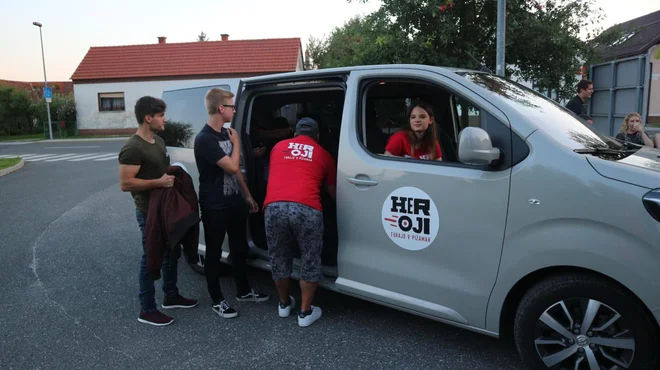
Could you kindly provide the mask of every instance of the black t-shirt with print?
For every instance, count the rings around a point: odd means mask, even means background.
[[[226,173],[221,167],[217,166],[217,161],[226,156],[231,156],[233,150],[233,146],[229,137],[227,129],[223,127],[220,132],[215,130],[207,124],[196,136],[194,146],[194,153],[199,175],[199,202],[201,210],[222,210],[233,206],[242,201],[240,190],[235,174]]]
[[[617,139],[635,144],[644,145],[645,145],[643,138],[641,133],[637,132],[632,134],[623,133],[619,133],[616,137]]]

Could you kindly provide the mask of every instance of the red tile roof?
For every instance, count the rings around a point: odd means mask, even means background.
[[[91,47],[71,77],[73,81],[107,79],[156,78],[198,75],[247,74],[260,74],[295,71],[301,51],[300,38],[284,38],[281,39],[233,40],[178,43],[160,43],[141,45],[98,47]]]
[[[44,84],[43,82],[30,82],[18,81],[4,80],[0,79],[0,86],[8,86],[28,91],[32,93],[35,93],[37,98],[41,98]],[[73,92],[73,83],[70,81],[49,81],[48,86],[52,88],[54,94],[56,93],[65,94],[69,94]]]

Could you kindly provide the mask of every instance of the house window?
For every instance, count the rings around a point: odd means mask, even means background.
[[[98,93],[99,107],[99,111],[124,111],[125,109],[124,92],[120,92],[118,93]]]

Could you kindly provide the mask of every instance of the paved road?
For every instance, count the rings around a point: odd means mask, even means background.
[[[29,162],[19,171],[0,178],[0,233],[3,237],[0,254],[0,369],[141,369],[258,368],[334,369],[344,367],[352,369],[520,369],[519,361],[514,351],[502,342],[477,334],[324,290],[319,291],[316,302],[324,309],[324,318],[310,328],[298,329],[295,316],[285,319],[277,318],[275,300],[261,304],[243,303],[237,305],[240,317],[225,321],[212,313],[204,279],[185,265],[180,265],[179,286],[183,294],[201,299],[198,308],[170,312],[177,319],[172,326],[158,328],[137,323],[137,269],[141,248],[130,195],[118,190],[116,161],[67,161]],[[0,146],[0,154],[99,153],[118,153],[121,141]],[[268,274],[255,271],[255,287],[275,296],[275,290]],[[230,280],[224,279],[222,288],[232,296],[235,292]],[[163,298],[158,282],[157,301]]]

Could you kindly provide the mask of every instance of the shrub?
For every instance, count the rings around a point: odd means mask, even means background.
[[[193,132],[192,125],[188,123],[184,123],[173,121],[167,121],[165,125],[165,130],[157,133],[165,142],[166,146],[179,147],[184,147],[187,142],[192,138]]]

